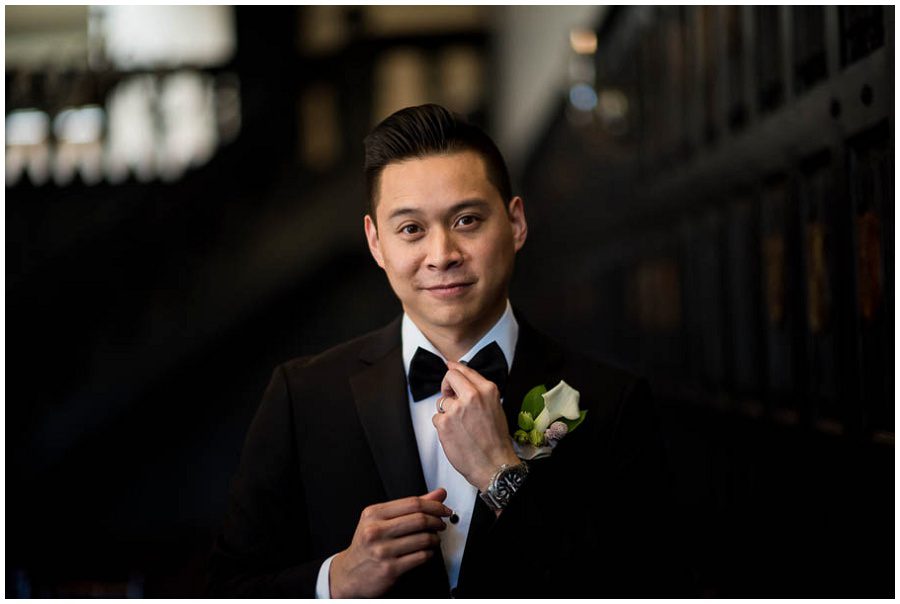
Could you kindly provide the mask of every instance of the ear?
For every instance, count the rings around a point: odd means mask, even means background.
[[[380,248],[380,242],[378,236],[377,228],[371,216],[367,214],[364,219],[364,228],[370,252],[377,264],[384,270],[384,263]]]
[[[512,229],[515,248],[517,252],[521,249],[524,244],[527,237],[528,228],[524,210],[524,203],[521,197],[516,196],[509,202],[508,209],[508,214]]]

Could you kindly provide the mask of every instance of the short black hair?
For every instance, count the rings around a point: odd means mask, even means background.
[[[509,173],[505,162],[497,146],[485,132],[462,117],[437,104],[427,104],[399,110],[380,122],[364,140],[365,154],[364,169],[367,193],[367,213],[374,217],[375,205],[381,174],[387,165],[409,159],[467,151],[477,152],[483,159],[488,179],[498,191],[505,205],[511,200],[512,194]]]

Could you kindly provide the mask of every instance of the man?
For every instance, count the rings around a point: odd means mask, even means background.
[[[277,368],[249,432],[231,496],[224,529],[212,557],[212,586],[218,594],[310,597],[633,595],[667,593],[675,586],[660,439],[646,389],[631,376],[568,352],[532,329],[511,307],[507,296],[516,252],[524,245],[528,230],[522,198],[512,195],[506,166],[496,146],[483,132],[437,105],[400,110],[379,124],[365,141],[369,209],[363,221],[369,248],[403,306],[403,316],[382,329],[313,357],[293,360]],[[584,420],[542,458],[521,462],[513,439],[525,393],[539,384],[551,388],[562,380],[579,391]]]

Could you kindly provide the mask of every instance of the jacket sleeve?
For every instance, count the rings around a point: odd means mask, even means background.
[[[315,597],[315,588],[318,571],[326,557],[312,558],[309,552],[309,533],[303,488],[299,479],[297,429],[284,368],[280,365],[274,372],[246,438],[238,470],[232,483],[223,528],[213,546],[209,571],[209,592],[218,596]]]

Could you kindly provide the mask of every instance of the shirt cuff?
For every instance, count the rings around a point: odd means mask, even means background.
[[[319,571],[316,584],[315,593],[315,597],[318,599],[331,599],[329,576],[331,563],[333,559],[337,554],[335,554],[326,559],[322,564]]]

